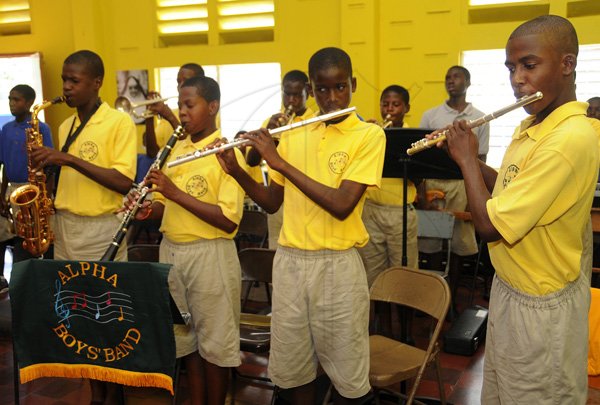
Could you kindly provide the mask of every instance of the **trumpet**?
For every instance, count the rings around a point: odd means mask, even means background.
[[[128,98],[123,96],[120,96],[116,98],[114,105],[115,109],[119,110],[131,115],[135,118],[141,119],[145,119],[151,117],[156,114],[149,111],[146,111],[142,113],[138,113],[134,110],[137,108],[154,104],[168,100],[173,98],[177,98],[179,96],[172,96],[164,98],[159,98],[151,99],[139,102],[132,103]]]
[[[391,119],[391,115],[389,114],[388,113],[384,119],[385,120],[381,123],[381,127],[384,129],[390,127],[393,123],[393,121]]]
[[[280,126],[282,126],[290,124],[294,118],[295,114],[294,112],[293,114],[293,107],[290,103],[290,106],[289,104],[284,112],[284,115],[278,119],[278,122]]]
[[[514,103],[477,119],[468,121],[467,124],[469,128],[474,128],[482,125],[509,112],[534,102],[543,98],[543,93],[539,91],[533,94],[525,96],[519,99]],[[409,156],[432,147],[438,143],[445,140],[448,130],[445,130],[432,139],[424,138],[414,143],[412,143],[410,148],[406,152]]]
[[[240,139],[211,149],[203,150],[199,150],[183,155],[177,156],[174,161],[167,163],[168,168],[174,167],[200,158],[218,153],[222,151],[242,146],[249,142],[249,139]],[[327,121],[342,116],[347,115],[356,110],[356,107],[350,107],[348,108],[321,115],[301,121],[293,123],[277,128],[268,130],[270,135],[276,135],[281,133],[317,122]]]

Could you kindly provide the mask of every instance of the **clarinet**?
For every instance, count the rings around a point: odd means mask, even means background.
[[[132,208],[125,211],[123,219],[109,246],[100,260],[101,261],[113,261],[132,221],[141,207],[150,189],[147,184],[147,179],[151,170],[156,169],[160,170],[164,165],[174,146],[178,139],[182,139],[185,135],[183,127],[180,125],[175,130],[165,145],[158,154],[155,160],[142,180],[135,188],[138,196]]]

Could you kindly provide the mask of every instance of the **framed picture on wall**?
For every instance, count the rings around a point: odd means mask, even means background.
[[[148,70],[122,70],[117,72],[117,93],[119,97],[125,97],[131,102],[133,107],[135,107],[136,103],[146,100],[148,89]],[[144,118],[140,118],[140,114],[142,114],[146,108],[146,106],[142,106],[135,108],[133,108],[132,117],[137,124],[141,124],[144,122]]]

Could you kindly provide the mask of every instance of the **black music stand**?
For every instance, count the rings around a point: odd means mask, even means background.
[[[406,152],[410,146],[434,130],[419,128],[385,128],[386,140],[386,150],[382,177],[403,179],[403,233],[402,256],[402,265],[407,266],[407,180],[431,178],[436,179],[462,179],[463,177],[459,168],[444,150],[434,147],[410,156]]]

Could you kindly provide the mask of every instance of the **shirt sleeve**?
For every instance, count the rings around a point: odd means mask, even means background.
[[[224,216],[228,219],[236,224],[240,223],[243,212],[243,203],[245,194],[242,188],[233,177],[223,172],[223,177],[219,187],[218,200],[217,204],[221,209]],[[238,148],[235,148],[235,153],[239,164],[246,170],[244,158]]]
[[[490,126],[488,122],[480,127],[478,134],[479,149],[478,151],[479,155],[487,155],[489,151],[490,130]]]
[[[134,180],[136,171],[137,157],[137,134],[135,126],[129,116],[123,114],[121,118],[117,121],[114,136],[114,150],[112,167],[130,179]]]
[[[378,125],[370,124],[366,131],[363,141],[359,146],[348,167],[344,172],[341,180],[349,180],[369,186],[375,186],[380,187],[385,153],[386,139],[383,131]]]

